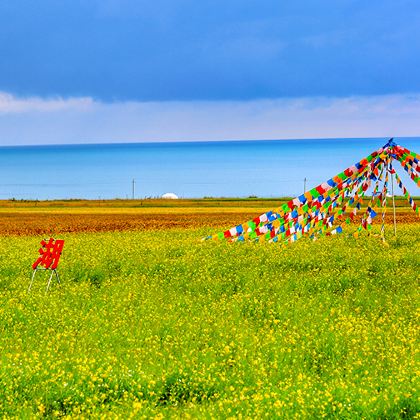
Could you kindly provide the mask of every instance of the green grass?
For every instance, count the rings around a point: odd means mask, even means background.
[[[384,246],[376,237],[364,237],[357,240],[342,235],[313,242],[303,240],[284,248],[271,244],[230,244],[198,241],[208,231],[135,232],[68,235],[60,268],[63,285],[44,294],[41,272],[31,295],[26,293],[32,262],[36,259],[39,237],[1,238],[0,275],[0,416],[117,416],[212,417],[225,418],[231,416],[258,417],[339,418],[411,418],[419,414],[418,352],[420,259],[418,250],[420,226],[399,226],[398,237]]]

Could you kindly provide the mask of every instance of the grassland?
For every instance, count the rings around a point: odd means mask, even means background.
[[[374,236],[355,239],[342,235],[313,242],[302,240],[285,248],[269,244],[231,244],[199,241],[201,237],[213,231],[217,221],[207,215],[215,214],[223,228],[247,214],[254,215],[258,208],[241,201],[239,213],[220,210],[194,212],[192,203],[181,226],[167,222],[166,228],[157,228],[160,215],[167,214],[174,219],[184,212],[156,213],[155,207],[148,212],[108,210],[115,220],[124,216],[156,218],[150,225],[91,232],[80,229],[65,234],[63,215],[73,214],[78,221],[86,214],[98,217],[94,205],[89,211],[44,209],[36,212],[31,205],[26,210],[6,208],[0,216],[17,214],[16,222],[30,213],[38,223],[39,232],[29,230],[1,231],[0,282],[0,417],[102,416],[113,417],[187,417],[382,418],[413,418],[419,415],[419,283],[420,277],[419,224],[399,224],[396,239],[387,228],[388,240],[385,245]],[[31,295],[26,290],[46,218],[59,217],[50,229],[66,240],[60,271],[63,283],[45,294],[42,272]]]

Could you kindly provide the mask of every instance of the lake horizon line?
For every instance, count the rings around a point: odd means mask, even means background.
[[[388,136],[384,137],[379,136],[369,137],[334,137],[288,138],[266,139],[235,139],[213,140],[201,140],[159,141],[128,141],[96,142],[66,143],[24,144],[14,145],[9,144],[5,145],[0,145],[0,149],[7,149],[14,148],[18,149],[25,148],[45,148],[51,147],[55,148],[68,147],[115,146],[150,145],[152,146],[167,145],[176,145],[201,144],[205,145],[216,144],[253,143],[289,142],[332,141],[337,141],[341,142],[350,141],[383,140],[385,141],[391,139],[404,139],[411,140],[420,139],[420,134],[417,136]]]

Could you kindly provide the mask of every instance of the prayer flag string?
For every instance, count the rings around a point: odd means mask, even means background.
[[[329,236],[342,233],[345,225],[354,222],[357,212],[361,209],[365,195],[373,183],[373,190],[360,226],[353,236],[358,236],[362,230],[370,230],[373,220],[382,208],[381,236],[384,237],[386,209],[389,179],[389,174],[395,174],[397,183],[402,190],[414,211],[419,214],[418,208],[392,167],[392,160],[396,159],[414,182],[420,187],[420,155],[398,145],[391,138],[387,144],[325,182],[272,210],[266,212],[244,223],[213,235],[206,236],[203,240],[226,240],[230,242],[251,240],[285,243],[293,242],[305,236],[315,239],[323,235]]]

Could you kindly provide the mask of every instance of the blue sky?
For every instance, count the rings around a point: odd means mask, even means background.
[[[0,2],[0,144],[26,144],[31,143],[172,140],[218,140],[224,138],[281,138],[294,137],[388,135],[420,135],[417,122],[420,116],[420,2],[416,0],[301,0],[258,0],[156,0],[152,1],[132,0],[15,0]],[[315,110],[319,127],[311,131],[311,110]],[[114,125],[103,120],[115,115]],[[394,108],[395,122],[388,121]],[[302,118],[308,127],[302,132]],[[292,114],[297,121],[289,121]]]

